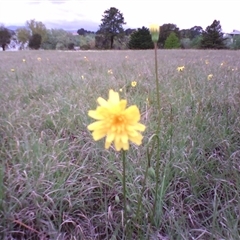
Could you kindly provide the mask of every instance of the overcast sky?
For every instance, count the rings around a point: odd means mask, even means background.
[[[61,28],[71,30],[76,30],[80,28],[84,28],[88,30],[96,31],[101,21],[104,11],[112,7],[116,7],[123,14],[126,24],[123,28],[140,28],[143,26],[148,27],[150,23],[156,23],[160,25],[167,23],[174,23],[181,29],[191,28],[196,25],[205,28],[215,20],[220,20],[223,32],[231,32],[233,29],[240,30],[240,0],[67,0],[63,1],[51,0],[40,0],[36,1],[26,0],[0,0],[0,23],[6,26],[13,25],[25,25],[26,21],[32,19],[43,22],[49,28]]]

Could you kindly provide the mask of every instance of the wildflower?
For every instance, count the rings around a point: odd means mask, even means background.
[[[181,72],[186,68],[183,66],[179,67],[177,67],[177,71],[180,72]]]
[[[125,58],[127,59],[128,57],[126,54]]]
[[[36,59],[39,61],[41,61],[41,58],[39,57]]]
[[[24,62],[26,62],[26,60],[24,59],[21,60]]]
[[[209,64],[209,61],[207,60],[205,60],[205,64]]]
[[[15,72],[15,68],[14,70],[12,67],[11,72]]]
[[[150,33],[152,37],[152,41],[155,43],[157,43],[158,39],[159,39],[160,27],[159,25],[155,24],[151,24],[149,28],[150,29]]]
[[[107,101],[100,97],[97,100],[100,106],[98,106],[96,110],[90,110],[88,113],[89,116],[97,120],[97,121],[89,125],[88,126],[88,130],[93,131],[92,135],[95,141],[99,140],[106,136],[105,147],[107,150],[113,141],[116,149],[118,152],[122,149],[127,150],[129,149],[129,140],[135,144],[140,145],[142,141],[143,136],[139,132],[144,131],[146,127],[143,124],[139,123],[140,118],[140,114],[139,110],[136,105],[133,105],[127,108],[126,109],[127,101],[125,100],[120,100],[119,93],[111,90],[109,92],[109,98]]]
[[[138,84],[137,83],[136,81],[132,81],[131,84],[132,87],[134,87]]]
[[[82,75],[81,78],[84,79],[84,75]]]
[[[123,91],[121,87],[119,90],[121,93]]]
[[[108,74],[113,74],[113,72],[111,68],[109,71],[108,69]]]
[[[208,76],[208,80],[211,80],[213,78],[213,74],[209,74]]]

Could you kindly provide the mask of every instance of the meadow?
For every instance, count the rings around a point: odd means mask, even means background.
[[[160,89],[161,119],[159,141],[152,141],[157,127],[157,105],[153,50],[137,51],[82,51],[78,52],[38,51],[0,52],[0,221],[0,239],[51,239],[68,240],[72,239],[93,240],[135,239],[168,240],[236,240],[240,238],[240,52],[225,50],[158,50],[158,70]],[[97,97],[108,98],[109,88],[119,92],[122,99],[126,99],[128,106],[137,105],[141,113],[141,121],[146,127],[142,144],[138,146],[131,144],[126,154],[127,163],[126,182],[127,209],[129,236],[123,235],[123,210],[122,167],[121,152],[116,152],[113,145],[107,151],[104,147],[104,139],[95,142],[87,126],[94,121],[88,115],[88,111],[97,108]],[[141,199],[140,214],[135,216]],[[183,66],[182,72],[176,69]],[[153,171],[149,172],[149,166]]]

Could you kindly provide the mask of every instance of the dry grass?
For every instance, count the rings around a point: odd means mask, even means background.
[[[196,240],[233,240],[240,239],[240,87],[240,51],[162,50],[158,52],[162,115],[160,141],[160,155],[154,150],[151,161],[153,168],[160,160],[160,188],[155,217],[152,213],[155,191],[155,178],[148,177],[142,200],[141,220],[136,221],[135,217],[138,197],[142,190],[144,174],[147,163],[147,148],[149,139],[156,129],[156,103],[154,75],[154,60],[153,51],[111,51],[89,52],[27,51],[17,52],[0,52],[0,158],[1,162],[0,175],[0,229],[1,239],[57,239],[61,240],[76,239],[124,239],[122,231],[122,174],[121,155],[115,152],[113,148],[108,151],[103,148],[104,141],[94,142],[86,127],[92,121],[87,115],[88,110],[96,108],[96,99],[100,96],[107,98],[108,89],[122,90],[121,97],[127,99],[129,105],[136,104],[142,113],[142,122],[147,126],[142,147],[132,146],[127,155],[127,192],[131,237],[125,239]],[[177,67],[185,65],[184,72],[177,72]],[[138,82],[136,88],[131,86],[132,81]],[[207,79],[209,74],[213,74],[212,80]]]

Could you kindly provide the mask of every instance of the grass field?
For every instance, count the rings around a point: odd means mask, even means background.
[[[150,165],[154,170],[160,162],[160,171],[159,188],[155,194],[156,178],[154,174],[148,174],[145,182],[144,175],[148,165],[147,149],[152,147],[151,136],[155,133],[157,125],[157,108],[153,50],[145,51],[125,51],[73,52],[37,51],[0,52],[0,186],[0,231],[1,239],[57,239],[61,240],[80,239],[84,240],[103,239],[199,240],[240,240],[240,55],[240,51],[158,50],[158,68],[160,88],[161,124],[158,147],[154,145]],[[127,153],[127,200],[129,236],[123,236],[123,225],[122,163],[121,154],[112,147],[108,150],[104,149],[104,140],[95,142],[86,127],[94,121],[88,116],[88,111],[97,108],[96,99],[100,96],[107,100],[109,88],[119,92],[122,98],[127,100],[128,106],[136,104],[141,112],[141,122],[146,126],[142,145],[138,146],[132,145]],[[136,218],[139,197],[142,193],[142,205],[139,218]],[[153,215],[153,206],[157,194],[156,210]],[[176,69],[181,66],[185,67],[182,72]],[[134,87],[130,84],[134,81],[138,84]]]

